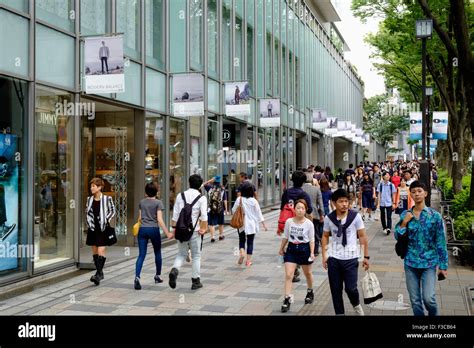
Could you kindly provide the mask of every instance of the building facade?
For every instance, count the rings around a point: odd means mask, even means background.
[[[86,227],[84,209],[91,177],[101,177],[106,181],[105,193],[113,196],[117,207],[116,226],[120,246],[133,246],[135,242],[131,229],[138,215],[138,202],[144,195],[144,183],[155,182],[160,186],[159,196],[165,203],[165,218],[169,224],[176,193],[186,189],[188,175],[198,173],[206,180],[219,173],[224,179],[233,203],[239,172],[247,172],[258,188],[261,205],[269,207],[277,204],[292,172],[297,168],[313,163],[332,167],[362,160],[362,148],[346,140],[330,138],[312,128],[312,108],[323,108],[331,115],[362,127],[363,83],[330,38],[330,24],[338,18],[330,1],[272,0],[0,0],[0,158],[6,158],[8,170],[0,179],[0,251],[4,252],[0,266],[0,284],[6,284],[83,262],[81,252],[85,247]],[[125,93],[91,95],[83,93],[84,57],[84,37],[105,35],[123,32],[125,63]],[[204,75],[204,117],[173,117],[171,90],[173,75],[191,72]],[[225,115],[224,86],[225,81],[249,81],[251,93],[251,115],[234,119]],[[258,104],[261,98],[278,98],[281,102],[281,126],[272,128],[260,127]],[[230,162],[221,160],[222,148],[228,151],[247,151],[247,160]],[[94,112],[93,118],[77,112],[72,116],[64,111],[68,105],[90,107]],[[31,246],[35,256],[12,253],[14,245]],[[337,154],[341,151],[349,155],[342,160]]]

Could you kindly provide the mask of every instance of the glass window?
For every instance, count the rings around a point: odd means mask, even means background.
[[[274,168],[273,175],[275,184],[275,188],[273,191],[273,198],[275,203],[279,202],[280,198],[280,178],[281,174],[280,161],[280,148],[279,129],[281,128],[275,128],[275,135],[274,140],[275,144],[274,161]]]
[[[266,49],[265,66],[266,78],[265,76],[266,86],[266,91],[268,95],[273,95],[272,92],[272,56],[273,48],[272,50],[273,45],[272,34],[272,6],[273,0],[267,0],[266,3],[265,14],[266,12]]]
[[[146,107],[164,112],[166,112],[166,98],[165,94],[166,90],[166,84],[165,75],[152,69],[146,68]]]
[[[257,91],[256,95],[260,98],[265,96],[264,84],[265,80],[265,74],[264,67],[265,59],[264,61],[265,47],[265,28],[264,13],[263,9],[264,5],[264,0],[256,0],[257,4]]]
[[[190,27],[190,33],[191,67],[197,71],[203,70],[203,39],[204,35],[203,22],[203,0],[190,0],[190,14],[189,12],[190,20],[189,19]]]
[[[258,198],[259,196],[262,201],[264,201],[264,181],[263,183],[264,177],[264,131],[263,129],[259,129],[258,138],[257,137],[258,142],[257,155],[258,160],[257,163],[257,183]]]
[[[233,61],[235,76],[235,80],[243,80],[243,69],[242,71],[244,60],[243,55],[244,51],[243,42],[244,44],[244,39],[243,35],[244,31],[244,4],[243,0],[235,0],[235,50],[234,63]]]
[[[74,210],[70,208],[70,200],[75,199],[73,170],[74,158],[74,117],[67,115],[63,105],[70,105],[72,98],[71,94],[56,90],[41,87],[36,89],[35,118],[35,237],[35,247],[39,248],[38,258],[35,262],[35,268],[39,268],[69,259],[73,257],[74,238]]]
[[[81,35],[89,35],[104,34],[110,32],[110,0],[81,0],[80,8],[81,14],[80,22],[81,30]]]
[[[27,245],[27,232],[25,227],[32,223],[27,220],[26,204],[21,203],[28,201],[25,188],[26,183],[25,170],[25,165],[28,159],[25,150],[27,139],[24,122],[27,118],[28,112],[28,84],[19,80],[0,77],[0,104],[2,108],[2,115],[0,119],[0,248],[5,251],[10,250],[13,245]],[[29,254],[11,258],[4,255],[0,259],[0,276],[12,273],[26,271],[28,256],[33,256],[33,251],[29,249]],[[22,156],[21,161],[17,161],[17,155]]]
[[[231,64],[232,56],[232,25],[231,12],[232,8],[231,6],[232,0],[224,0],[223,7],[223,18],[222,25],[223,29],[222,46],[223,53],[222,68],[222,80],[231,80],[231,69],[233,65]]]
[[[287,131],[286,127],[282,127],[282,168],[281,172],[282,184],[282,191],[286,190],[287,174],[288,163],[287,158],[288,152],[287,143],[288,145],[287,136]]]
[[[273,186],[275,169],[274,168],[274,161],[273,157],[274,153],[273,142],[273,131],[271,127],[266,130],[266,170],[265,174],[266,192],[267,197],[266,198],[266,205],[269,205],[273,203],[273,194],[274,190]]]
[[[169,13],[170,41],[169,45],[170,45],[169,59],[170,69],[173,73],[186,71],[186,45],[184,44],[186,41],[186,0],[174,0],[169,2]]]
[[[140,36],[140,7],[141,1],[117,0],[117,16],[116,14],[117,22],[117,32],[124,33],[124,54],[135,59],[140,59],[141,45]]]
[[[125,84],[126,88],[124,93],[117,93],[117,99],[126,102],[138,105],[141,105],[141,65],[131,62],[129,66],[125,68]]]
[[[0,4],[4,4],[12,8],[22,12],[28,13],[29,11],[29,1],[27,0],[0,0]]]
[[[165,69],[165,19],[164,0],[146,0],[145,17],[146,28],[145,29],[146,63],[162,69]]]
[[[201,127],[202,121],[201,123],[202,118],[198,117],[190,117],[189,121],[190,129],[191,152],[189,161],[190,163],[190,175],[197,174],[203,177],[203,168],[201,152]]]
[[[163,172],[164,164],[163,166],[164,154],[164,122],[163,117],[149,114],[146,119],[145,124],[146,149],[145,150],[145,181],[147,184],[152,182],[156,184],[158,188],[158,192],[157,197],[165,202],[165,199],[163,189],[164,181]]]
[[[250,90],[250,95],[255,96],[254,90],[255,86],[254,79],[255,81],[254,72],[254,32],[255,24],[254,5],[254,1],[246,1],[247,31],[247,79],[251,87]]]
[[[40,80],[64,86],[73,89],[75,85],[75,80],[74,76],[75,68],[75,42],[73,38],[69,36],[41,25],[37,25],[36,32],[36,78]],[[51,52],[61,52],[61,54],[51,54]]]
[[[28,20],[19,16],[3,10],[0,10],[0,47],[9,49],[0,49],[0,70],[4,70],[19,75],[28,76],[29,68],[29,55],[28,51],[29,43],[29,25]]]
[[[209,79],[208,82],[208,110],[218,113],[220,112],[220,87],[219,83]]]
[[[218,138],[218,132],[219,126],[218,122],[210,119],[208,119],[208,167],[207,178],[212,178],[218,174],[218,145],[219,147]]]
[[[207,23],[208,37],[208,72],[210,76],[217,78],[218,76],[218,55],[219,37],[217,7],[217,0],[208,0],[207,7],[208,5],[208,19]]]
[[[75,20],[76,16],[74,6],[74,0],[57,0],[53,1],[49,0],[35,0],[36,8],[36,17],[53,25],[72,32],[75,31]]]
[[[170,219],[171,221],[176,196],[181,192],[183,192],[186,184],[183,180],[185,180],[186,169],[185,167],[188,162],[185,158],[185,148],[186,144],[185,139],[185,121],[183,120],[170,119],[169,135],[170,139],[169,146],[170,160],[169,164],[170,168],[170,178],[169,182],[170,188],[169,196],[170,208]]]

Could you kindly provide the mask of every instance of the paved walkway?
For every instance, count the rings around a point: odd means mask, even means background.
[[[270,230],[260,232],[255,241],[254,264],[249,268],[237,265],[238,243],[237,233],[229,227],[225,228],[226,238],[211,245],[207,234],[203,248],[202,271],[201,279],[204,287],[197,291],[191,291],[191,264],[184,265],[178,278],[177,288],[172,291],[167,284],[168,274],[176,254],[176,246],[172,245],[163,249],[163,284],[153,284],[154,266],[151,244],[144,266],[142,277],[142,291],[133,290],[134,269],[135,261],[131,260],[105,268],[105,279],[98,288],[89,281],[92,272],[37,289],[25,294],[5,300],[0,303],[0,313],[4,315],[297,315],[334,315],[326,272],[322,269],[320,255],[315,263],[314,272],[315,303],[304,306],[306,287],[304,279],[294,287],[295,301],[288,314],[279,313],[282,301],[284,273],[283,267],[277,263],[280,239],[275,234],[279,211],[264,214]],[[409,303],[405,285],[402,261],[395,255],[393,234],[386,236],[382,234],[379,221],[366,223],[369,240],[369,252],[371,256],[371,270],[377,273],[385,297],[376,303],[385,310],[364,306],[367,315],[412,315],[411,309],[399,310],[390,309],[403,295],[402,302]],[[453,265],[455,260],[451,260],[448,279],[437,284],[438,301],[442,315],[467,315],[461,288],[474,284],[474,272],[467,268]],[[348,315],[354,314],[348,302],[345,309]],[[359,280],[365,273],[360,270]]]

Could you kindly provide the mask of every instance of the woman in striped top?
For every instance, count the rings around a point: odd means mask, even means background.
[[[87,235],[86,244],[92,247],[93,260],[97,271],[90,279],[95,285],[99,285],[104,276],[102,271],[106,260],[105,256],[106,252],[107,241],[105,231],[107,225],[114,216],[115,214],[115,208],[112,197],[103,194],[102,190],[104,186],[104,181],[99,178],[95,178],[90,181],[90,188],[92,195],[88,197],[86,210],[88,230]]]

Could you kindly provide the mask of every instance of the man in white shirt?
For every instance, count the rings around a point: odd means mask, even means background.
[[[336,208],[333,212],[325,217],[324,222],[322,242],[322,258],[323,268],[328,270],[328,275],[333,304],[336,315],[344,315],[343,288],[344,288],[355,311],[360,315],[364,315],[360,302],[357,284],[360,249],[356,239],[359,238],[360,243],[364,248],[364,257],[363,266],[366,271],[369,267],[368,242],[363,221],[360,215],[355,211],[350,209],[349,195],[344,189],[338,189],[333,194],[331,198]],[[327,255],[327,247],[331,235],[331,251],[329,257]]]
[[[192,290],[200,289],[203,286],[200,281],[201,248],[202,242],[202,236],[206,233],[208,216],[207,211],[207,198],[202,195],[192,207],[192,223],[194,227],[194,232],[189,241],[181,242],[177,240],[178,248],[178,254],[174,262],[173,267],[169,275],[169,286],[174,289],[176,286],[176,281],[180,268],[188,256],[188,250],[191,249],[192,263]],[[190,175],[189,182],[190,189],[184,191],[186,203],[191,204],[201,193],[199,190],[203,182],[203,180],[198,174]],[[173,215],[171,225],[175,228],[181,211],[185,204],[180,193],[176,198],[173,210]]]

